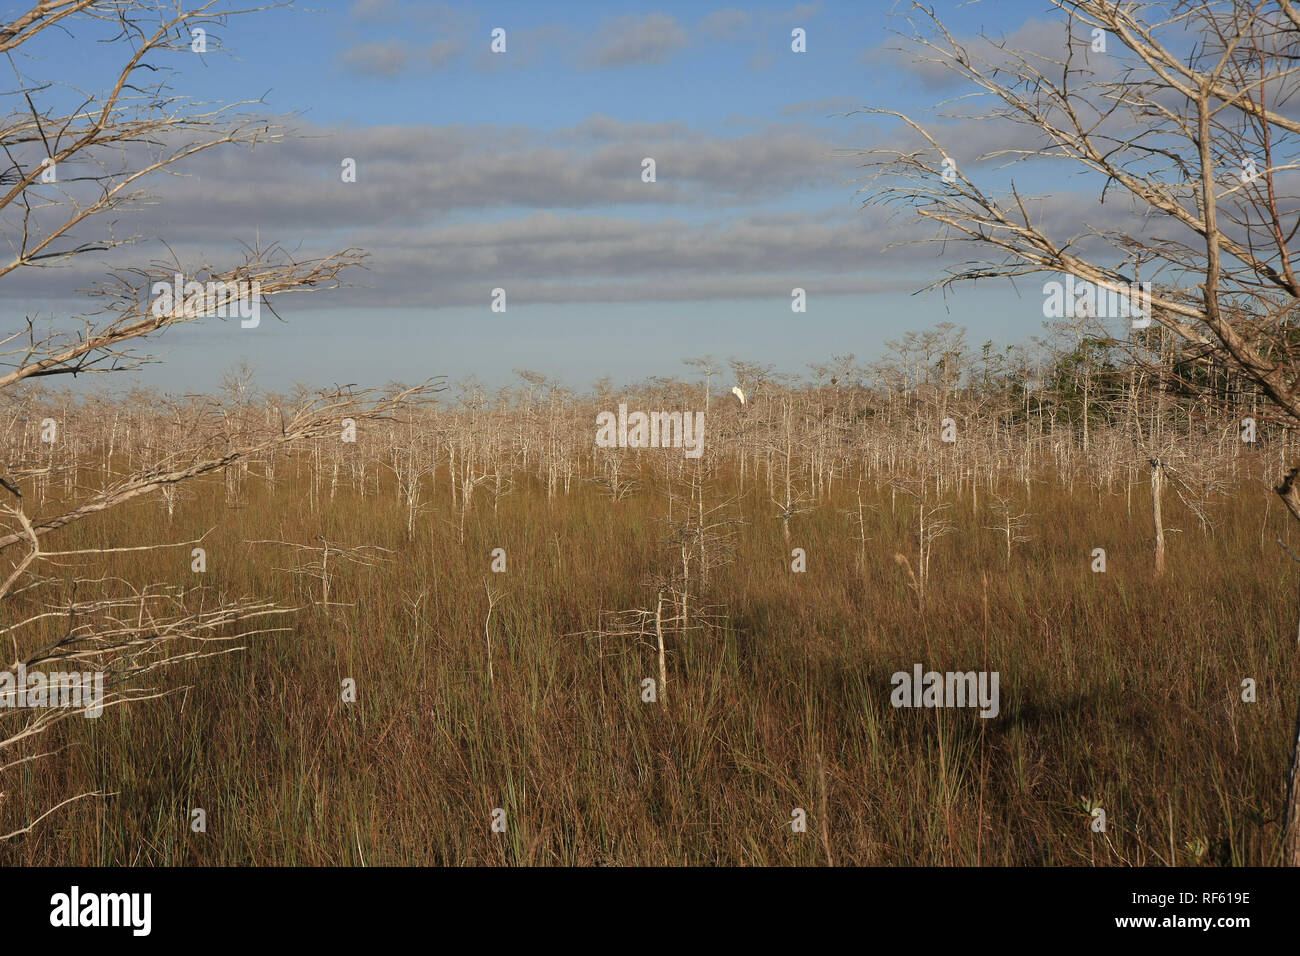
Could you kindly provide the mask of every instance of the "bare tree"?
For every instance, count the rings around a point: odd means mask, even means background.
[[[286,547],[313,559],[289,568],[274,568],[288,573],[312,578],[320,582],[320,605],[326,615],[330,615],[330,608],[340,603],[330,601],[332,576],[340,563],[371,568],[388,559],[383,556],[392,554],[392,550],[373,545],[345,546],[330,542],[321,535],[317,535],[320,547],[279,540],[263,539],[246,541],[249,545],[268,544]]]
[[[998,135],[1007,146],[985,156],[946,162],[959,154],[919,121],[889,109],[872,111],[897,118],[916,146],[873,151],[872,201],[899,204],[939,229],[931,240],[969,251],[935,286],[967,280],[1046,273],[1067,274],[1132,306],[1144,281],[1151,283],[1149,316],[1159,325],[1145,330],[1138,315],[1128,342],[1136,353],[1153,334],[1160,346],[1152,367],[1170,375],[1168,342],[1177,341],[1199,358],[1218,362],[1256,385],[1281,421],[1300,426],[1300,361],[1291,340],[1300,290],[1289,247],[1300,227],[1300,208],[1294,188],[1300,123],[1294,117],[1300,8],[1290,1],[1188,0],[1165,3],[1118,3],[1111,0],[1050,0],[1062,15],[1059,44],[1048,50],[1015,50],[994,39],[959,40],[927,9],[916,4],[911,39],[918,58],[951,69],[973,89],[971,97],[993,104],[979,121],[1005,127]],[[1075,228],[1079,215],[1055,216],[1050,198],[1026,196],[1012,177],[988,167],[980,185],[971,168],[992,159],[1014,172],[1022,164],[1062,166],[1096,191],[1098,218],[1104,212],[1114,226]],[[1285,815],[1284,862],[1300,866],[1300,707],[1298,711]],[[1293,515],[1300,520],[1300,467],[1292,467],[1275,489]],[[1157,504],[1164,475],[1159,465],[1153,467],[1153,495]]]
[[[41,469],[11,459],[4,464],[0,539],[0,604],[9,623],[1,632],[14,655],[8,669],[80,665],[106,676],[105,707],[167,692],[135,686],[139,677],[175,663],[233,649],[287,609],[262,601],[148,583],[120,583],[101,575],[77,576],[66,562],[87,563],[106,553],[162,547],[165,543],[117,545],[91,551],[61,552],[46,547],[45,538],[68,526],[208,474],[241,467],[284,446],[332,433],[346,415],[359,421],[381,419],[420,393],[420,386],[377,398],[340,388],[277,410],[276,420],[257,420],[246,407],[199,406],[185,423],[185,439],[159,458],[119,474],[113,464],[118,423],[98,434],[91,417],[81,431],[48,440]],[[239,104],[206,108],[171,92],[165,58],[176,51],[189,55],[192,29],[222,24],[233,13],[208,2],[193,10],[141,0],[57,0],[35,4],[0,29],[0,50],[15,73],[0,99],[0,153],[8,164],[0,184],[0,226],[9,252],[0,261],[0,278],[116,249],[139,238],[117,234],[114,217],[145,197],[139,186],[198,154],[218,147],[272,144],[286,134],[266,121],[234,114]],[[142,340],[210,313],[228,314],[231,289],[255,289],[256,306],[276,296],[333,287],[365,254],[352,249],[317,259],[298,259],[274,243],[255,247],[226,267],[170,261],[114,272],[92,290],[93,310],[38,331],[32,318],[0,334],[0,397],[20,400],[35,382],[139,367],[149,357],[135,349]],[[30,82],[18,69],[24,46],[37,37],[55,44],[55,59],[76,57],[76,44],[106,32],[121,52],[120,68],[72,110],[56,85]],[[7,710],[0,717],[0,775],[44,755],[30,748],[32,738],[83,708]],[[78,458],[92,451],[109,463],[102,486],[88,488],[77,482]],[[162,305],[153,290],[180,273],[202,292]],[[59,455],[68,462],[59,496],[45,495]]]
[[[1027,512],[1017,512],[1009,498],[993,493],[993,510],[998,520],[997,524],[989,528],[1004,536],[1006,562],[1009,569],[1014,544],[1030,540],[1029,536],[1022,533],[1024,525],[1032,515]]]

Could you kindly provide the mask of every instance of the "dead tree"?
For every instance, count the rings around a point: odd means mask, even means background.
[[[316,535],[321,547],[277,540],[262,539],[245,541],[249,545],[268,544],[286,547],[312,559],[289,568],[273,568],[295,575],[307,576],[320,582],[320,605],[328,617],[331,606],[351,606],[330,601],[332,574],[336,574],[339,564],[372,568],[387,560],[384,556],[395,553],[388,549],[371,545],[365,545],[346,547],[332,544],[321,535]]]
[[[0,261],[0,278],[112,250],[132,240],[113,229],[117,213],[144,196],[141,187],[190,158],[215,148],[274,144],[286,131],[263,120],[236,117],[229,106],[206,108],[174,93],[161,62],[172,52],[189,51],[191,28],[227,13],[209,2],[191,11],[134,0],[68,0],[34,4],[0,28],[0,54],[17,70],[76,58],[81,35],[111,23],[121,66],[70,110],[60,85],[19,74],[0,95],[0,150],[10,165],[0,185],[0,215],[7,253]],[[341,417],[381,417],[401,402],[402,395],[367,403],[364,397],[340,389],[292,408],[274,425],[242,421],[235,441],[211,409],[200,417],[198,431],[157,461],[137,461],[124,473],[110,468],[103,486],[89,489],[68,481],[58,497],[47,497],[44,476],[3,463],[5,506],[0,512],[0,606],[15,668],[78,661],[108,676],[113,704],[141,698],[126,682],[175,662],[209,654],[214,639],[228,644],[261,629],[260,621],[285,610],[253,599],[170,590],[153,582],[114,586],[101,574],[68,580],[68,570],[51,562],[45,539],[59,530],[150,494],[243,464],[280,447],[335,429]],[[232,304],[231,290],[245,290],[250,308],[293,293],[332,288],[365,254],[353,249],[311,260],[297,259],[275,243],[257,245],[236,261],[217,267],[200,262],[167,261],[116,272],[92,288],[92,308],[40,332],[30,319],[0,332],[0,399],[34,384],[139,367],[148,357],[135,350],[142,340],[217,311],[224,316]],[[0,717],[0,775],[43,755],[30,742],[71,710],[6,710]],[[90,425],[74,435],[66,477],[74,478],[83,453],[94,448],[111,464],[119,437],[115,426],[102,434],[89,418]],[[179,272],[203,291],[169,303],[153,294],[157,284],[169,284]],[[40,596],[54,584],[80,596],[73,599]],[[42,451],[49,463],[60,453],[53,441]],[[43,56],[25,56],[40,44]],[[63,804],[90,794],[73,794]]]
[[[1027,512],[1016,512],[1009,499],[995,493],[992,496],[994,501],[993,510],[998,519],[998,523],[989,529],[999,532],[1004,537],[1006,562],[1009,569],[1014,544],[1030,540],[1029,536],[1021,533],[1025,523],[1032,515]]]

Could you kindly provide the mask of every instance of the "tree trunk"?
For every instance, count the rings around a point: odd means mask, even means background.
[[[1162,575],[1165,570],[1165,544],[1161,511],[1161,500],[1165,478],[1164,473],[1164,464],[1152,458],[1151,463],[1152,470],[1151,483],[1153,507],[1153,517],[1155,537],[1155,569],[1157,575]]]
[[[661,589],[657,595],[655,618],[655,626],[657,642],[659,682],[658,700],[663,707],[667,709],[666,690],[666,669],[665,648],[662,624],[663,593]]]
[[[1283,866],[1300,866],[1300,703],[1298,701],[1293,735],[1292,752],[1288,778],[1287,794],[1283,818]],[[1300,476],[1300,468],[1292,468],[1279,486],[1275,489],[1292,515],[1300,520],[1300,491],[1297,487],[1297,480]],[[1300,635],[1296,643],[1300,647]]]
[[[1297,802],[1300,792],[1300,703],[1298,703],[1293,739],[1293,745],[1288,779],[1287,796],[1284,814],[1283,866],[1300,866],[1300,806]]]

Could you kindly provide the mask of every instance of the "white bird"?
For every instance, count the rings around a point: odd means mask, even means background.
[[[742,405],[746,403],[745,395],[741,389],[737,386],[732,386],[731,392],[736,395]]]

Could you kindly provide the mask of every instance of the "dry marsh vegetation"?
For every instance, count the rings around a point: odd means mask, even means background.
[[[72,793],[89,794],[0,846],[4,862],[55,864],[944,864],[1253,865],[1277,863],[1296,681],[1294,567],[1276,539],[1289,537],[1283,508],[1260,509],[1288,438],[1279,430],[1242,443],[1237,422],[1147,391],[1101,390],[1085,448],[1070,388],[1030,395],[1028,418],[1015,375],[993,390],[925,384],[896,395],[860,385],[870,374],[844,361],[836,386],[778,382],[740,364],[748,402],[711,395],[704,456],[694,462],[675,449],[599,449],[592,444],[596,411],[610,407],[703,408],[703,385],[657,380],[627,392],[578,396],[533,376],[490,399],[471,382],[389,417],[275,447],[180,487],[70,525],[60,533],[59,586],[10,598],[16,620],[94,600],[119,581],[143,581],[191,617],[228,605],[295,612],[226,622],[196,635],[242,651],[123,677],[123,695],[167,695],[90,720],[65,720],[7,752],[51,755],[5,768],[0,831],[16,831]],[[57,514],[67,488],[95,492],[122,471],[149,471],[195,435],[185,412],[213,416],[211,400],[86,402],[35,392],[5,413],[4,441],[26,501]],[[969,710],[893,708],[889,677],[913,667],[1000,672],[1001,713],[988,721]],[[285,397],[261,395],[239,376],[223,398],[214,443],[279,418]],[[1168,461],[1166,572],[1154,569],[1151,446]],[[3,637],[48,644],[65,633],[59,613]],[[137,639],[149,631],[128,599],[113,615]],[[113,546],[165,540],[184,546],[115,552]],[[957,441],[940,441],[940,413],[956,421]],[[59,420],[58,441],[39,442],[43,419]],[[1090,806],[1106,808],[1106,832],[1091,830]],[[1242,701],[1242,679],[1258,681],[1257,702]],[[793,809],[807,811],[807,833],[791,831]],[[506,810],[506,833],[490,830],[494,808]],[[642,701],[645,678],[659,682],[656,702]],[[191,830],[193,809],[206,811],[206,833]],[[807,571],[792,572],[794,548],[805,550]],[[194,571],[193,547],[204,548],[205,571]]]

